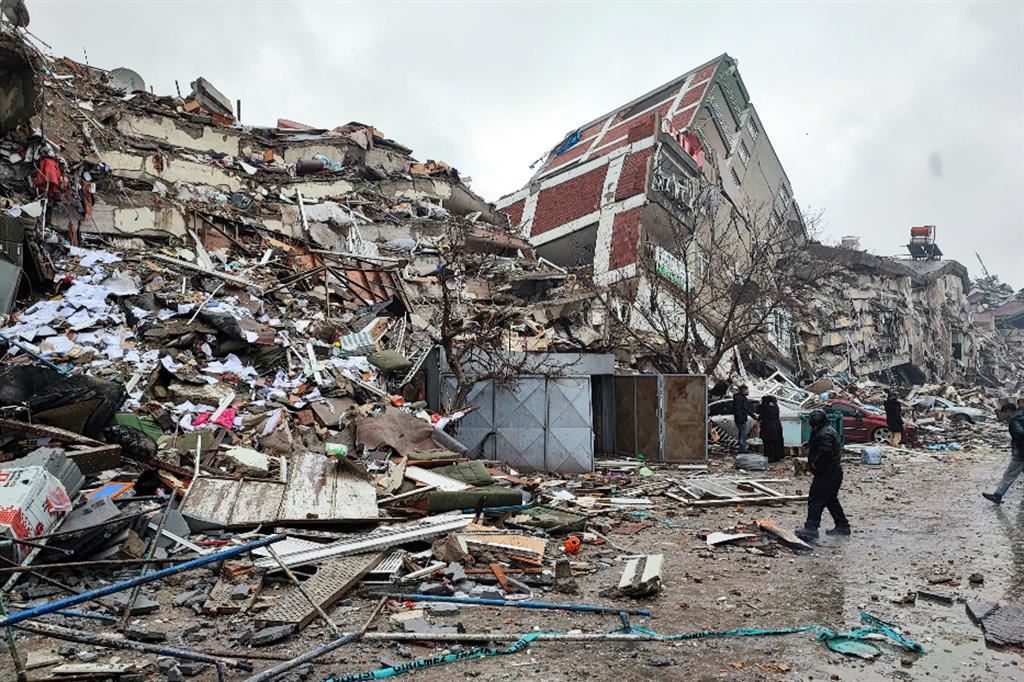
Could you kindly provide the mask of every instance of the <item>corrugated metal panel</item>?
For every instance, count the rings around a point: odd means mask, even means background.
[[[514,387],[497,386],[494,401],[497,458],[518,469],[532,471],[545,469],[545,447],[547,418],[546,379],[537,377],[522,377]]]
[[[547,381],[548,425],[545,447],[545,470],[567,473],[582,473],[592,471],[594,438],[592,424],[591,383],[588,377],[561,377]]]
[[[380,556],[376,554],[359,555],[337,558],[324,562],[312,577],[303,582],[303,587],[308,595],[324,610],[336,603],[346,592],[354,586],[373,565],[379,562]],[[291,623],[302,629],[317,616],[317,612],[298,588],[293,586],[280,597],[271,608],[258,617],[259,624],[284,624]]]
[[[467,404],[479,408],[464,417],[459,423],[455,437],[473,453],[482,440],[488,439],[479,456],[486,459],[495,459],[495,439],[487,437],[494,431],[494,393],[492,381],[475,383],[467,398]],[[456,382],[454,378],[449,377],[444,380],[445,392],[442,403],[449,406],[455,393]]]

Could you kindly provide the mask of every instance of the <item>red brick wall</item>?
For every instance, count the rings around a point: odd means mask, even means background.
[[[509,218],[510,226],[514,228],[521,222],[525,204],[525,199],[522,199],[507,206],[500,210]]]
[[[609,266],[609,270],[614,270],[635,263],[637,259],[640,219],[644,207],[640,206],[620,213],[616,215],[613,222]]]
[[[577,177],[540,192],[532,226],[531,235],[537,235],[581,217],[600,208],[601,195],[607,170],[606,164]]]
[[[694,88],[689,89],[684,95],[679,105],[679,110],[684,109],[697,103],[704,94],[707,87],[707,83]]]
[[[608,154],[615,150],[630,144],[628,138],[624,137],[612,143],[611,143],[606,147],[602,149],[595,149],[589,160],[599,158]]]
[[[649,161],[653,153],[653,148],[649,148],[629,155],[624,160],[615,195],[615,200],[619,201],[643,193],[646,189]]]
[[[698,83],[711,77],[717,67],[719,62],[715,62],[698,72],[691,81],[691,83]]]
[[[696,106],[692,106],[687,109],[676,114],[671,121],[672,126],[678,130],[680,130],[690,125],[694,114],[697,110]]]
[[[549,161],[548,170],[563,166],[580,157],[585,154],[593,140],[581,141],[562,154],[554,157]]]

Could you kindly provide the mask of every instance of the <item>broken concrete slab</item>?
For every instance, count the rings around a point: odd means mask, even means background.
[[[1012,603],[1001,606],[985,615],[981,620],[986,642],[998,646],[1019,646],[1024,645],[1024,603]]]
[[[255,632],[247,642],[253,646],[264,646],[281,641],[293,635],[297,630],[296,626],[292,624],[265,627]]]
[[[616,590],[619,595],[634,598],[647,597],[658,593],[661,588],[661,574],[664,555],[656,554],[628,560]]]
[[[998,604],[990,602],[971,600],[965,601],[965,609],[968,616],[973,623],[980,626],[984,618],[998,609]]]
[[[161,607],[159,602],[155,601],[144,594],[140,593],[134,603],[131,610],[130,615],[142,615],[157,612]],[[101,601],[119,611],[123,611],[127,606],[129,597],[127,593],[118,593],[102,598]]]
[[[150,643],[156,643],[166,641],[167,638],[165,633],[148,629],[138,626],[130,626],[122,632],[126,638],[138,641]]]

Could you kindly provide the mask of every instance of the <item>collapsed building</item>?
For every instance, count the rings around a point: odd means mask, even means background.
[[[914,384],[963,378],[977,369],[979,347],[974,335],[966,304],[966,292],[970,286],[966,267],[955,261],[898,259],[873,255],[855,248],[808,244],[813,256],[834,264],[831,276],[820,282],[813,299],[798,302],[803,314],[795,318],[796,332],[792,340],[793,362],[799,372],[813,376],[846,372],[852,376],[881,378],[892,383]]]

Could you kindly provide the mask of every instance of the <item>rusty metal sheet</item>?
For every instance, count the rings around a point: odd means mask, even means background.
[[[636,384],[636,425],[637,433],[635,454],[642,454],[650,460],[657,460],[661,458],[659,421],[661,417],[659,406],[659,394],[658,377],[654,375],[635,376]]]
[[[663,437],[662,460],[668,462],[703,463],[707,461],[707,377],[703,375],[663,375]]]
[[[636,451],[636,428],[635,385],[634,376],[617,376],[613,378],[614,400],[614,448],[616,453],[633,457]]]

